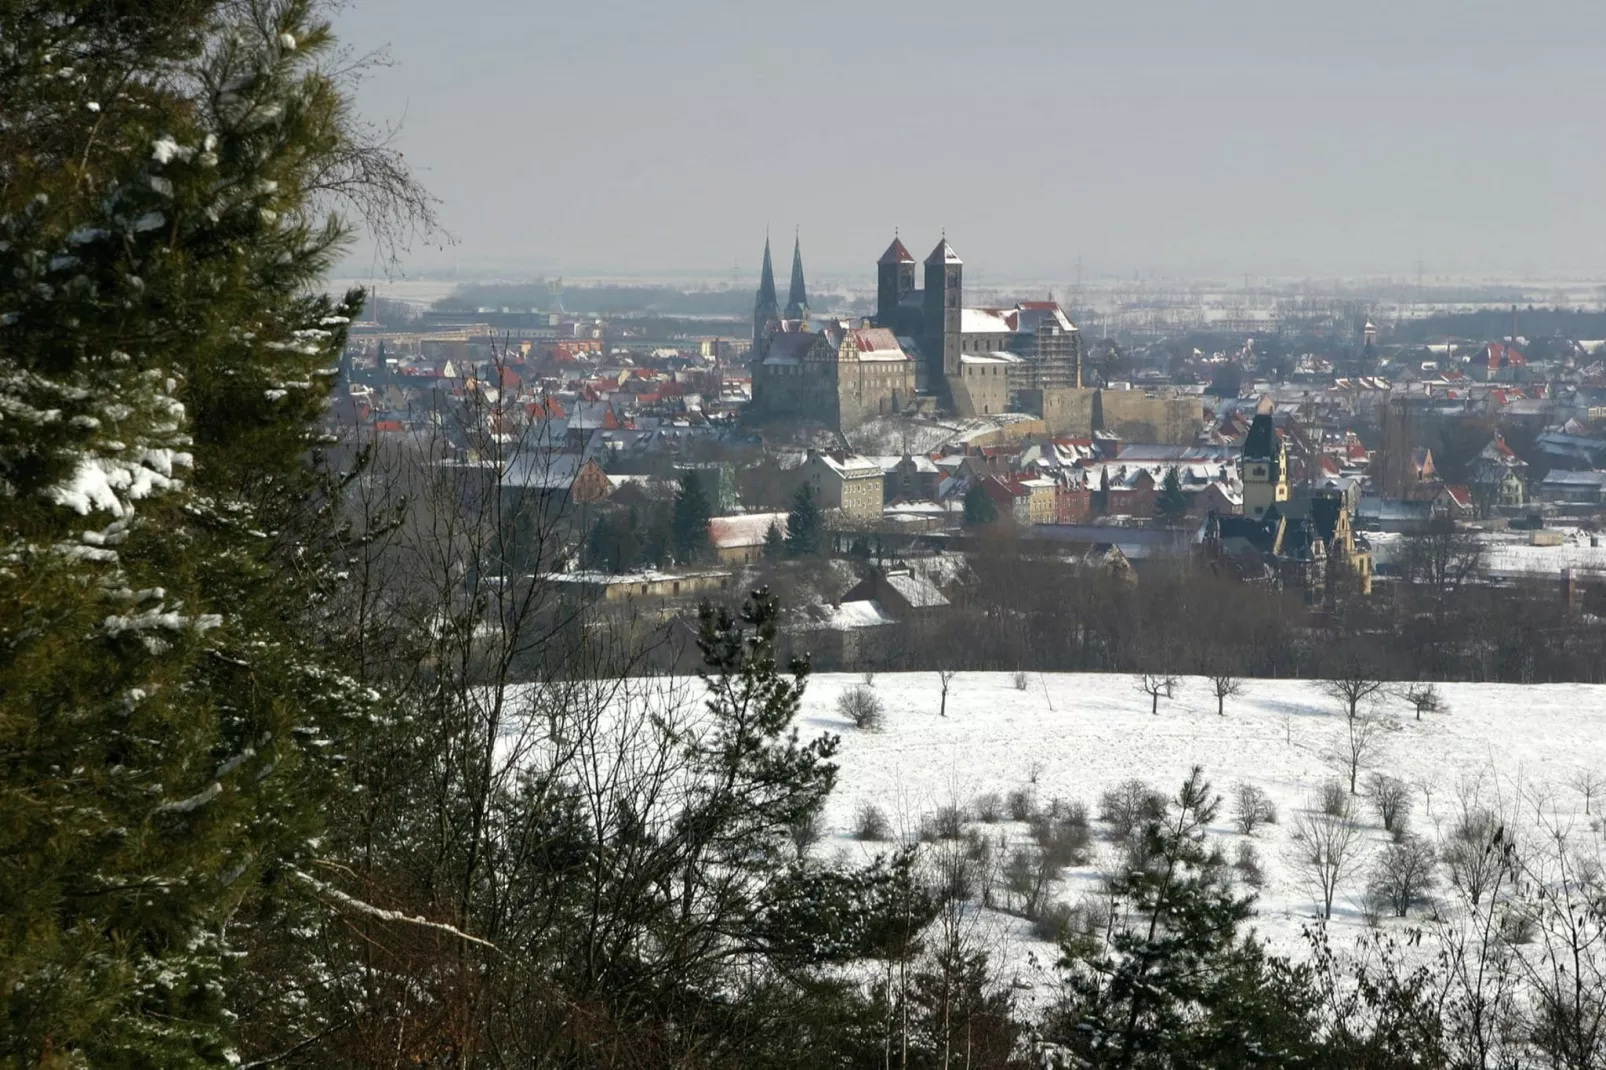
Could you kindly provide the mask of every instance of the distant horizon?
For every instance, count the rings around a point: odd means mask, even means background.
[[[432,272],[467,262],[521,275],[756,276],[766,228],[785,258],[797,227],[811,276],[848,278],[868,269],[898,227],[919,258],[946,232],[970,268],[997,279],[1061,279],[1138,273],[1178,278],[1414,277],[1420,261],[1428,277],[1606,277],[1606,200],[1598,193],[1606,152],[1589,102],[1606,99],[1606,71],[1596,44],[1606,38],[1606,5],[1578,0],[1535,0],[1518,8],[1491,0],[1358,0],[1339,6],[1240,0],[1107,5],[1011,0],[985,7],[953,0],[876,4],[820,0],[804,9],[695,0],[668,6],[633,0],[562,0],[532,7],[485,0],[352,0],[337,9],[334,28],[355,55],[387,47],[393,65],[374,68],[357,93],[362,114],[383,128],[400,125],[394,142],[441,201],[441,217],[457,246],[415,251],[406,264]],[[369,249],[358,247],[344,269],[368,273]]]

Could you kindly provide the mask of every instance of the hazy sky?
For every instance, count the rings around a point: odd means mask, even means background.
[[[1379,274],[1446,274],[1591,272],[1606,265],[1606,4],[1596,0],[1044,0],[898,3],[876,0],[615,3],[608,0],[352,0],[336,28],[358,50],[387,46],[395,63],[366,84],[360,103],[374,119],[403,122],[399,143],[438,197],[458,247],[415,257],[413,267],[491,268],[505,274],[710,274],[754,278],[767,224],[785,261],[797,225],[811,274],[869,276],[895,225],[922,260],[944,227],[973,276],[1070,280],[1081,256],[1087,275],[1137,271],[1199,276]]]

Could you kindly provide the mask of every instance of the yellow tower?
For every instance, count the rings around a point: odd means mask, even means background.
[[[1290,490],[1286,448],[1275,428],[1272,414],[1262,411],[1255,416],[1245,440],[1241,461],[1244,515],[1253,518],[1263,517],[1272,504],[1288,502]]]

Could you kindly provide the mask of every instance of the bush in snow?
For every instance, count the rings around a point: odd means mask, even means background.
[[[1374,863],[1369,882],[1369,894],[1396,917],[1405,917],[1411,908],[1424,902],[1436,883],[1437,855],[1431,843],[1417,836],[1407,836],[1385,848]]]
[[[1276,824],[1277,814],[1275,805],[1265,791],[1252,784],[1241,782],[1233,788],[1233,812],[1235,823],[1241,833],[1250,836],[1260,824]]]
[[[947,805],[938,808],[935,812],[922,818],[920,823],[919,837],[922,841],[929,842],[945,840],[957,840],[963,837],[967,815],[963,807],[956,805]]]
[[[1329,778],[1321,784],[1317,798],[1319,811],[1326,816],[1348,818],[1352,812],[1349,794],[1343,782],[1336,778]]]
[[[792,824],[788,831],[799,859],[806,857],[810,848],[821,839],[823,831],[823,823],[817,813],[810,813]]]
[[[1130,841],[1150,822],[1160,819],[1165,813],[1167,802],[1165,796],[1140,779],[1133,778],[1100,795],[1099,818],[1109,825],[1112,838],[1121,841]]]
[[[1007,796],[1007,809],[1010,819],[1017,822],[1028,822],[1033,818],[1037,811],[1035,793],[1029,788],[1013,789]]]
[[[1403,780],[1382,774],[1374,773],[1367,780],[1367,797],[1386,831],[1403,834],[1404,825],[1409,816],[1411,805],[1410,789]]]
[[[1242,841],[1238,846],[1234,868],[1245,885],[1254,889],[1261,889],[1265,883],[1264,871],[1259,854],[1252,842]]]
[[[866,731],[875,731],[880,729],[884,722],[884,709],[882,701],[867,685],[857,685],[849,689],[839,696],[837,703],[838,712],[854,724],[856,728]]]
[[[1087,863],[1092,837],[1086,809],[1081,803],[1055,799],[1047,809],[1030,822],[1032,837],[1048,864],[1056,868]]]
[[[886,815],[877,807],[868,803],[861,806],[856,814],[852,832],[855,838],[862,841],[880,842],[890,838],[890,826]]]
[[[1016,690],[1021,691],[1027,690],[1029,683],[1029,675],[1023,671],[1017,671],[1013,677],[1013,683]]]
[[[1076,909],[1062,900],[1045,904],[1031,919],[1031,931],[1037,939],[1047,942],[1057,943],[1072,933],[1076,918]]]
[[[974,814],[979,821],[989,824],[998,823],[1003,813],[1003,802],[999,794],[990,792],[978,796],[973,803]]]

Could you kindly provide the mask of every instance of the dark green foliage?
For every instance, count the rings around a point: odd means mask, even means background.
[[[766,560],[773,561],[778,560],[784,556],[786,551],[786,538],[778,522],[772,521],[766,531],[764,540],[763,553]]]
[[[706,559],[712,549],[709,530],[713,509],[710,497],[704,485],[704,476],[695,469],[682,474],[675,499],[671,523],[673,550],[676,561],[683,564],[698,563]]]
[[[1239,936],[1238,928],[1251,915],[1251,900],[1233,895],[1222,860],[1205,848],[1205,828],[1213,821],[1220,803],[1196,768],[1164,814],[1148,821],[1142,831],[1146,849],[1114,879],[1111,890],[1123,913],[1106,946],[1068,945],[1061,963],[1067,994],[1050,1018],[1049,1036],[1080,1057],[1099,1067],[1283,1067],[1300,1065],[1309,1054],[1310,1004],[1297,971],[1266,955],[1256,942]]]
[[[981,527],[997,522],[999,515],[995,504],[979,482],[975,482],[967,489],[963,501],[963,524],[968,527]]]
[[[318,560],[331,527],[306,455],[359,293],[337,303],[311,296],[346,232],[312,203],[314,184],[342,143],[343,99],[321,70],[332,42],[304,1],[245,7],[198,1],[102,6],[38,1],[0,4],[0,101],[0,412],[0,815],[0,1065],[194,1066],[222,1063],[230,1043],[227,1007],[252,919],[268,914],[308,855],[324,778],[321,741],[368,701],[326,663],[315,636],[315,607],[334,581]]]
[[[1179,469],[1175,465],[1166,471],[1155,506],[1157,516],[1169,523],[1174,523],[1186,515],[1189,504],[1187,497],[1182,488]]]
[[[799,486],[789,513],[786,538],[787,553],[793,557],[805,557],[818,555],[824,547],[823,516],[811,485],[806,482]]]

